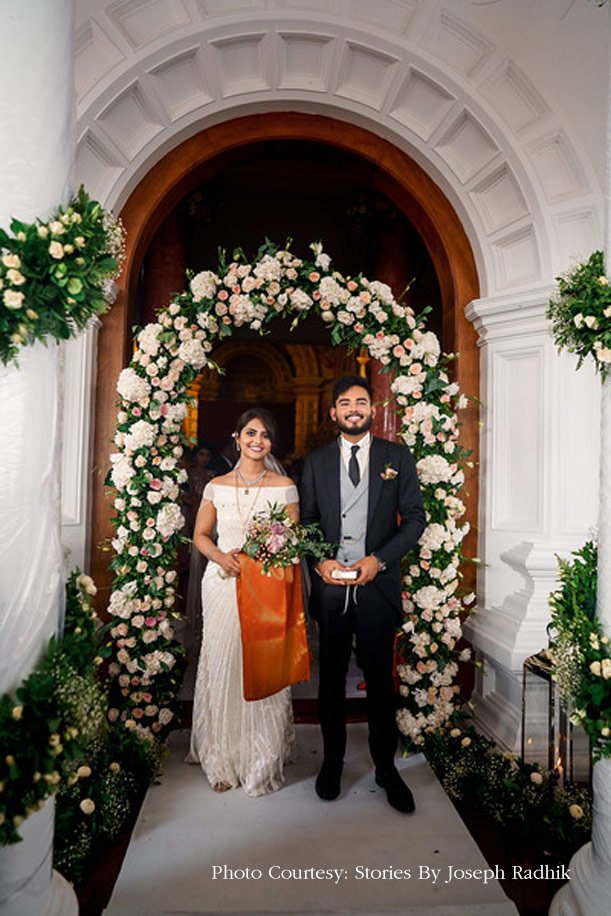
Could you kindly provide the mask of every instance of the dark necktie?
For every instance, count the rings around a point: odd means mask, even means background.
[[[348,469],[348,475],[354,486],[358,486],[360,479],[360,470],[357,458],[357,453],[359,450],[359,445],[354,445],[350,448],[352,453],[349,460]]]

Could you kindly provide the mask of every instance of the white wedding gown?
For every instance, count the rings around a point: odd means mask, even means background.
[[[284,765],[295,756],[295,740],[290,687],[259,701],[246,701],[243,696],[241,635],[236,596],[236,581],[234,577],[222,578],[221,566],[209,561],[202,581],[203,635],[195,686],[191,746],[187,761],[200,763],[211,785],[226,783],[233,787],[241,785],[248,796],[259,796],[278,790],[284,781]],[[224,552],[242,546],[248,516],[267,508],[267,503],[287,504],[299,501],[296,486],[250,488],[250,492],[209,482],[201,499],[213,501],[217,516],[218,548]]]

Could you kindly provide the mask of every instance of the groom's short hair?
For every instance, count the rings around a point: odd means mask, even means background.
[[[370,401],[373,402],[373,389],[367,378],[354,375],[344,375],[337,380],[334,384],[332,392],[332,403],[335,404],[340,396],[352,387],[357,386],[366,390],[369,396]]]

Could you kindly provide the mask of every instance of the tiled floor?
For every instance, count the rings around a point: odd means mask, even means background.
[[[495,879],[485,881],[483,876],[466,878],[460,870],[488,868],[483,858],[422,756],[397,761],[417,800],[417,813],[406,817],[388,807],[383,793],[374,783],[367,748],[366,725],[349,725],[349,743],[341,797],[331,804],[317,799],[312,783],[320,762],[320,739],[317,725],[297,726],[299,758],[287,771],[287,784],[281,791],[262,798],[249,798],[239,789],[218,796],[210,789],[199,767],[183,764],[189,734],[184,731],[172,734],[172,750],[161,784],[149,790],[108,909],[107,916],[208,916],[226,914],[287,916],[405,914],[415,916],[514,916],[518,913]]]

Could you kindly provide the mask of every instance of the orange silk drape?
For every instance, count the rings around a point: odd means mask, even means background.
[[[262,573],[260,565],[242,553],[240,557],[240,576],[237,580],[237,600],[241,626],[244,694],[245,700],[257,700],[271,695],[293,683],[309,679],[309,655],[302,596],[300,565],[271,569],[269,576]]]

